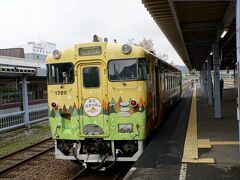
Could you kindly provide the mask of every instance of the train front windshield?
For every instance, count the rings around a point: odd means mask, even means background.
[[[73,83],[74,81],[74,65],[71,63],[60,63],[56,64],[50,64],[47,66],[48,80],[48,84],[62,84]]]
[[[124,59],[122,60],[112,60],[110,61],[108,66],[109,78],[110,81],[120,81],[124,80],[125,81],[142,80],[146,80],[148,72],[147,71],[147,65],[145,59]]]

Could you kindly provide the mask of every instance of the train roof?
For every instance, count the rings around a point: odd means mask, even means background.
[[[47,60],[46,58],[46,63],[52,63],[67,62],[63,60],[67,59],[69,62],[69,58],[74,60],[74,57],[79,57],[76,59],[80,60],[95,59],[105,59],[109,60],[114,59],[138,58],[143,58],[147,55],[153,56],[154,57],[158,59],[156,64],[161,64],[167,67],[167,68],[171,68],[172,70],[179,71],[178,69],[157,57],[156,55],[151,52],[150,52],[139,46],[133,45],[131,43],[131,53],[127,54],[122,53],[122,48],[124,44],[117,43],[99,42],[91,42],[87,43],[83,43],[75,44],[73,47],[64,49],[60,51],[61,53],[61,57],[57,59],[53,58],[53,54],[48,55]],[[97,55],[89,55],[79,56],[79,49],[89,48],[93,48],[96,47],[101,47],[101,51],[103,52]]]

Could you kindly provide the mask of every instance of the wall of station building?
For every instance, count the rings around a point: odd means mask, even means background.
[[[22,79],[20,78],[2,78],[1,76],[0,81],[0,110],[5,109],[19,107],[21,111],[22,101]],[[27,78],[28,86],[28,91],[29,105],[45,103],[47,102],[47,91],[46,78],[29,77]]]
[[[45,61],[47,56],[48,55],[44,55],[35,53],[25,53],[25,59],[29,59],[40,60]]]
[[[6,76],[2,75],[0,77],[0,114],[15,112],[22,109],[22,80],[21,75],[12,73]],[[29,42],[25,45],[19,46],[14,47],[16,48],[0,49],[0,56],[17,57],[16,62],[21,57],[21,64],[24,59],[29,61],[30,60],[34,61],[35,60],[40,60],[38,65],[45,64],[45,60],[48,54],[49,54],[56,48],[56,44],[48,42]],[[47,88],[46,77],[40,77],[35,76],[31,77],[27,77],[28,90],[29,108],[40,107],[47,103]],[[14,67],[15,66],[13,61],[9,61],[9,65]],[[24,64],[23,62],[23,66],[27,66]],[[30,63],[29,66],[33,66]]]

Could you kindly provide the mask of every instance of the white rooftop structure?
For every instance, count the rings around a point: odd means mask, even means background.
[[[39,41],[41,42],[29,42],[25,45],[17,46],[16,47],[24,48],[25,59],[38,60],[45,61],[46,58],[48,54],[52,53],[52,51],[56,49],[56,44],[49,42]]]

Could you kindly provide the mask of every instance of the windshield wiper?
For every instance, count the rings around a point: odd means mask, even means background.
[[[117,77],[121,82],[123,86],[126,86],[126,82],[125,84],[120,77],[120,76],[117,70],[115,70],[115,73]]]

